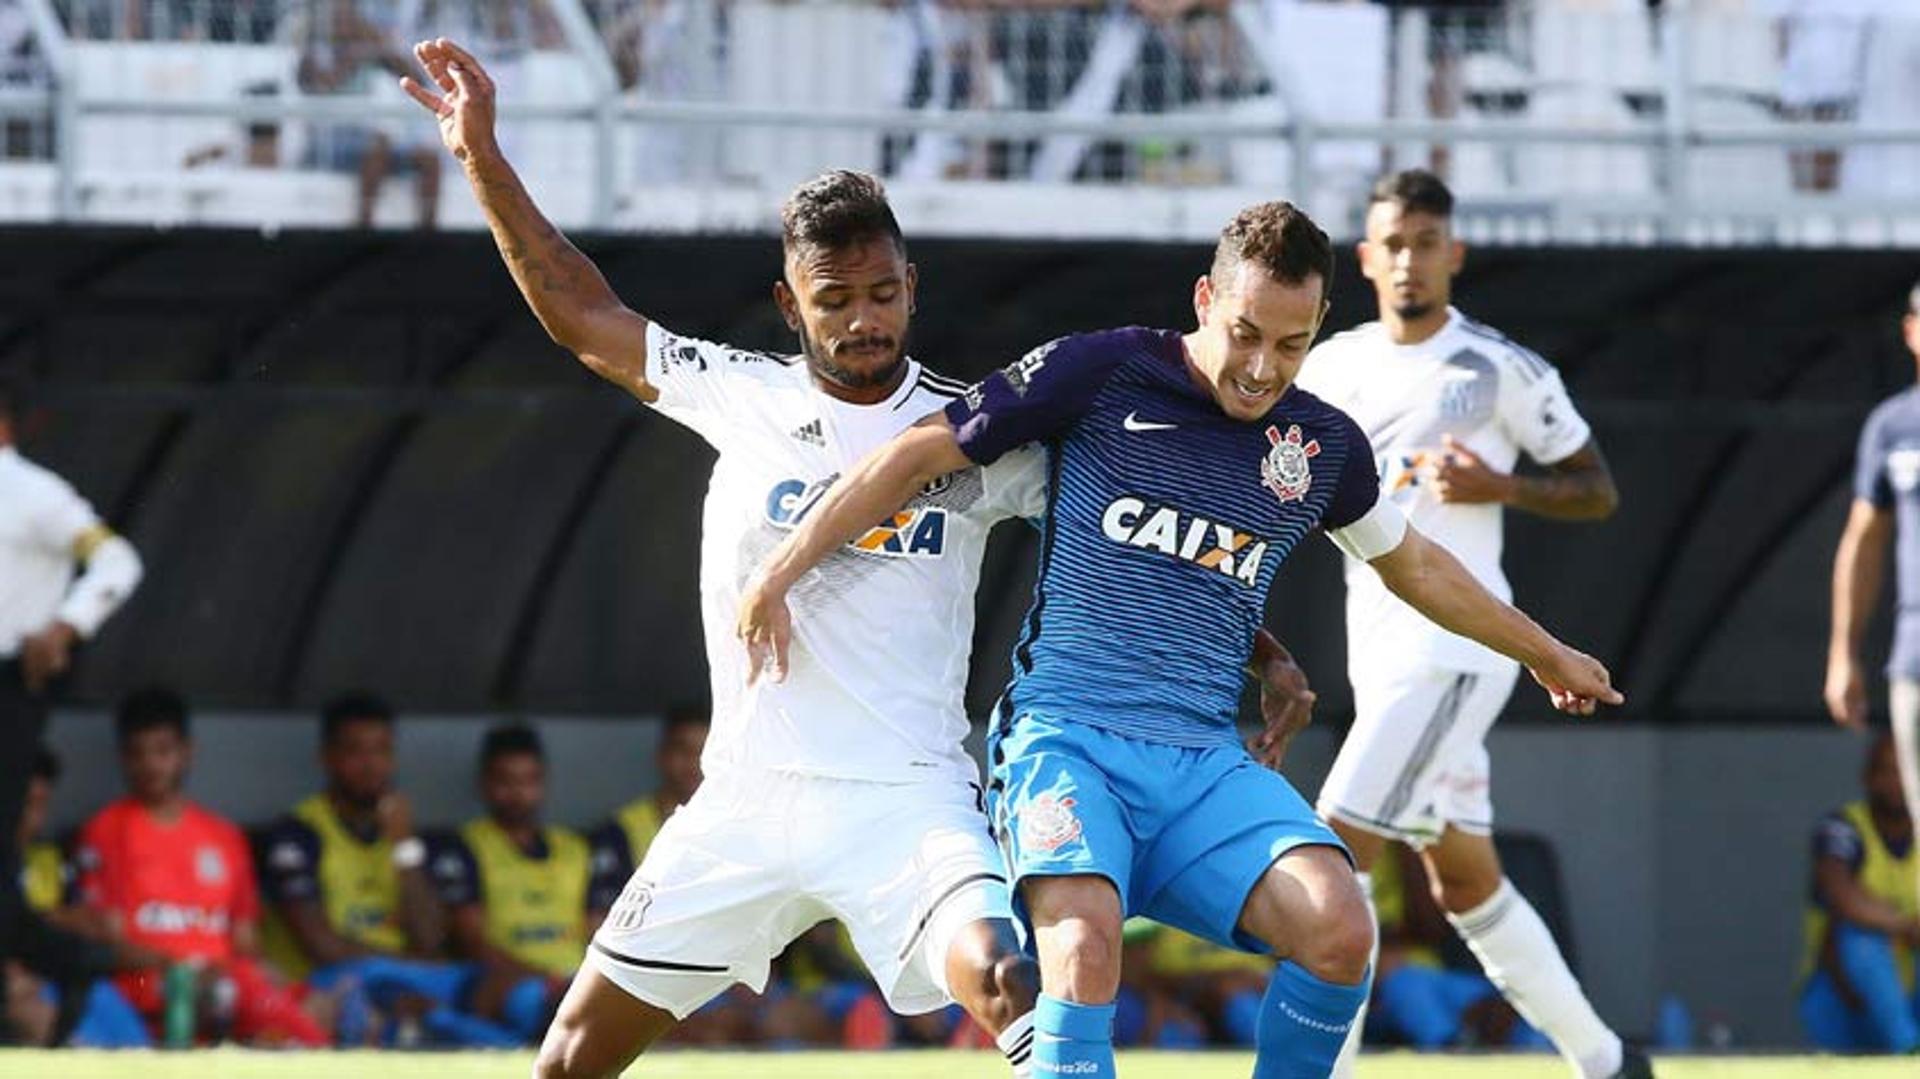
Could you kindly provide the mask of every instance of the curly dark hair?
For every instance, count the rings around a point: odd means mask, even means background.
[[[862,172],[841,169],[822,174],[796,188],[781,208],[783,248],[790,254],[803,249],[839,250],[875,239],[886,238],[904,255],[907,246],[880,179]]]

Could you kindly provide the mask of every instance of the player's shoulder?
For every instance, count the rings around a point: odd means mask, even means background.
[[[1848,856],[1862,844],[1864,838],[1849,811],[1850,807],[1841,807],[1822,816],[1815,826],[1814,833],[1816,843],[1823,853],[1839,856]]]
[[[791,382],[795,376],[806,377],[806,365],[799,356],[752,349],[682,334],[653,322],[649,327],[651,346],[659,355],[661,364],[665,369],[688,368],[699,374],[718,372],[742,375],[773,383]]]
[[[189,802],[183,813],[183,821],[206,838],[232,846],[246,847],[245,834],[238,825],[226,817],[197,803]]]
[[[1071,333],[1054,339],[1028,353],[1028,361],[1063,358],[1087,365],[1115,368],[1131,363],[1161,364],[1182,347],[1179,331],[1134,325]]]
[[[1920,427],[1920,383],[1901,391],[1881,401],[1869,414],[1867,423],[1871,426],[1887,426],[1892,425]]]
[[[32,508],[52,503],[70,501],[80,497],[77,491],[67,480],[51,469],[33,460],[14,448],[0,449],[0,474],[5,476],[4,484],[9,500],[20,499],[22,504]]]
[[[263,848],[271,854],[284,845],[293,845],[306,852],[317,851],[323,841],[320,833],[311,823],[292,812],[286,812],[273,819],[260,832]]]
[[[1391,340],[1387,335],[1383,324],[1376,320],[1359,324],[1346,330],[1336,332],[1314,346],[1309,353],[1308,362],[1312,362],[1317,357],[1343,357],[1376,353],[1382,345],[1391,345]]]
[[[914,381],[908,400],[923,412],[943,407],[953,400],[963,397],[971,387],[964,381],[944,375],[915,360],[916,369],[913,375]],[[620,812],[626,812],[632,808],[631,804],[622,808]]]
[[[1450,329],[1472,344],[1475,351],[1487,357],[1518,377],[1523,384],[1529,384],[1557,373],[1553,365],[1537,352],[1518,342],[1497,329],[1456,310]]]
[[[82,826],[81,833],[83,840],[96,840],[115,834],[139,816],[143,811],[139,803],[130,796],[124,796],[108,803],[95,812]]]

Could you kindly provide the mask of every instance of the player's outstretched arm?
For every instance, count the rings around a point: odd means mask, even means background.
[[[806,513],[798,527],[771,553],[743,597],[735,631],[748,650],[750,682],[765,668],[776,682],[784,679],[792,627],[784,596],[797,580],[826,557],[905,505],[918,491],[939,477],[972,465],[945,416],[937,412],[865,456]]]
[[[495,85],[474,57],[445,37],[417,43],[413,51],[428,76],[430,87],[406,76],[400,84],[411,97],[435,115],[444,144],[463,167],[485,215],[499,251],[522,294],[552,340],[575,353],[591,371],[649,403],[659,395],[646,379],[645,318],[623,305],[596,267],[543,216],[501,151],[495,136]]]
[[[1835,554],[1832,576],[1831,625],[1824,699],[1834,722],[1863,730],[1868,716],[1867,681],[1860,648],[1865,628],[1880,595],[1888,546],[1894,529],[1892,513],[1863,498],[1854,500]]]
[[[1599,703],[1619,705],[1625,698],[1611,686],[1609,671],[1596,660],[1560,642],[1522,612],[1489,593],[1447,550],[1409,526],[1401,543],[1369,562],[1392,592],[1441,627],[1481,643],[1524,664],[1550,696],[1556,709],[1578,715],[1591,715]]]

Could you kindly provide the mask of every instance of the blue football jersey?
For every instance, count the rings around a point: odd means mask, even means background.
[[[1134,327],[1065,337],[1041,347],[980,383],[945,409],[966,455],[982,465],[1029,441],[1046,445],[1050,461],[1049,503],[1035,596],[1014,654],[1014,676],[1000,707],[1006,712],[1088,724],[1164,744],[1203,746],[1236,740],[1235,723],[1246,664],[1274,574],[1289,552],[1310,532],[1343,528],[1364,516],[1378,499],[1378,479],[1366,436],[1346,414],[1297,387],[1288,390],[1259,422],[1232,420],[1189,372],[1179,332]]]

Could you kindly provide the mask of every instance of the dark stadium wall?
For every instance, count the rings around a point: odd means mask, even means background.
[[[412,710],[623,714],[652,711],[701,695],[706,676],[696,625],[697,510],[710,455],[699,439],[597,383],[542,336],[483,236],[15,228],[0,230],[0,365],[27,367],[45,390],[26,448],[68,477],[139,544],[150,571],[140,595],[83,657],[68,698],[99,704],[139,681],[168,680],[199,700],[228,709],[302,708],[343,685],[375,686]],[[1636,720],[1816,719],[1827,562],[1844,506],[1854,431],[1872,403],[1913,378],[1894,323],[1920,261],[1905,252],[1476,250],[1457,292],[1462,307],[1557,362],[1599,433],[1624,492],[1620,514],[1599,527],[1513,520],[1507,560],[1520,597],[1542,620],[1613,664]],[[943,372],[973,378],[1057,334],[1123,322],[1188,325],[1190,281],[1207,263],[1199,245],[929,241],[912,245],[922,275],[913,351]],[[676,330],[771,350],[792,346],[768,296],[780,262],[771,238],[584,237],[622,296]],[[1329,715],[1346,710],[1336,555],[1315,542],[1283,573],[1270,620],[1318,678]],[[1030,539],[1011,529],[993,552],[983,588],[973,707],[982,710],[1004,677],[1006,648],[1026,602]],[[1329,330],[1370,318],[1372,299],[1343,251]],[[1539,719],[1544,709],[1523,699],[1513,716]]]
[[[487,721],[537,715],[555,754],[554,816],[582,824],[651,782],[649,716],[705,692],[696,595],[697,512],[711,456],[698,439],[602,386],[544,339],[482,236],[0,229],[0,364],[31,370],[44,390],[25,448],[66,476],[139,545],[149,572],[140,594],[83,655],[53,735],[70,762],[56,814],[68,826],[117,790],[104,708],[137,683],[173,682],[202,708],[195,794],[251,823],[312,787],[315,702],[347,686],[380,690],[402,707],[401,770],[424,819],[448,823],[471,812],[471,751]],[[1501,825],[1545,833],[1560,851],[1579,956],[1602,1011],[1641,1031],[1670,991],[1753,1046],[1792,1043],[1791,988],[1808,827],[1854,789],[1859,743],[1825,724],[1818,706],[1829,559],[1845,505],[1854,433],[1871,404],[1913,379],[1894,324],[1920,263],[1910,252],[1477,250],[1458,291],[1461,306],[1557,362],[1598,431],[1624,492],[1620,514],[1598,527],[1513,520],[1506,563],[1526,607],[1613,666],[1630,699],[1622,713],[1578,723],[1554,719],[1527,688],[1494,738]],[[946,374],[974,378],[1054,335],[1121,322],[1188,325],[1188,286],[1208,256],[1201,246],[937,241],[913,245],[922,280],[913,351]],[[791,347],[767,294],[780,265],[771,239],[598,236],[581,240],[630,303],[679,331],[771,350]],[[1349,710],[1336,553],[1311,542],[1281,576],[1269,620],[1313,674],[1324,704],[1288,769],[1304,790],[1316,790]],[[1031,541],[1016,527],[995,543],[982,589],[971,707],[981,713],[1006,674],[1005,654],[1028,598]],[[1344,254],[1329,329],[1371,317],[1366,288]]]

